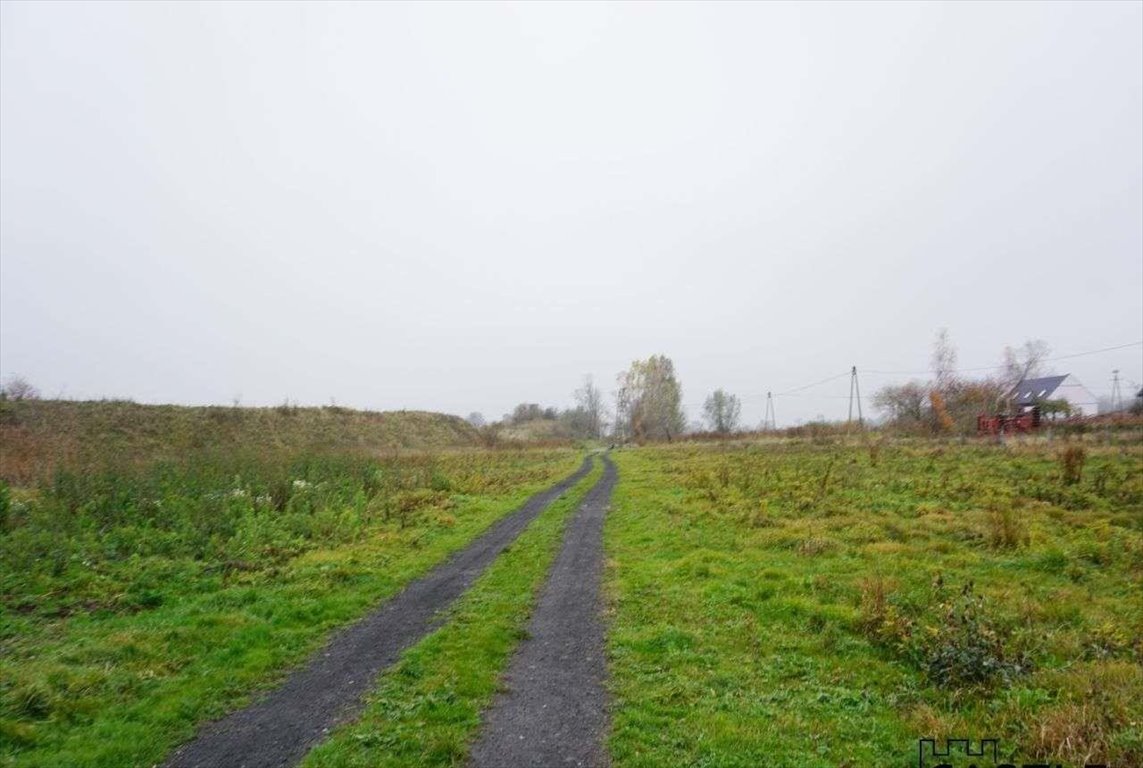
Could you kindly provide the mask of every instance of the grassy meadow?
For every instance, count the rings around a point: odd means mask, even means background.
[[[243,704],[316,648],[336,628],[357,617],[462,546],[533,493],[572,473],[582,457],[576,450],[397,452],[296,448],[292,439],[272,433],[249,445],[208,445],[176,457],[167,451],[149,462],[140,454],[69,463],[67,455],[30,483],[14,472],[0,486],[0,765],[113,767],[156,764],[174,746],[192,735],[197,724]],[[3,449],[14,446],[9,432]]]
[[[613,453],[620,475],[605,528],[608,643],[612,712],[609,744],[614,766],[913,766],[918,738],[999,738],[1010,757],[1063,764],[1143,765],[1143,443],[1124,432],[1101,442],[1093,436],[994,443],[836,436],[628,446]],[[572,473],[583,453],[572,448],[476,448],[477,432],[434,414],[363,414],[332,409],[185,409],[117,404],[0,403],[0,766],[154,766],[207,720],[240,706],[273,684],[342,627],[464,545],[531,494]],[[569,517],[601,471],[592,472],[543,513],[450,610],[444,623],[382,674],[359,719],[339,727],[304,760],[307,767],[461,766],[526,624]]]
[[[620,478],[606,530],[613,714],[610,744],[615,766],[915,766],[918,737],[999,738],[1007,753],[1072,765],[1101,762],[1114,766],[1143,766],[1143,451],[1140,446],[947,444],[873,439],[863,444],[812,442],[645,447],[616,453]]]

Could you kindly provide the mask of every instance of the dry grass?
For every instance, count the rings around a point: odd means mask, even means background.
[[[1138,663],[1123,661],[1110,661],[1083,665],[1055,676],[1061,692],[1061,701],[1041,714],[1031,747],[1037,758],[1067,765],[1097,763],[1121,765],[1143,765],[1143,713],[1140,708],[1143,697],[1143,670]],[[1124,733],[1133,729],[1137,738],[1124,738]]]
[[[990,545],[995,549],[1015,549],[1022,546],[1027,546],[1030,542],[1030,535],[1024,522],[1019,516],[1017,512],[1009,507],[990,510],[988,520],[988,537]]]
[[[230,452],[238,448],[260,452],[299,451],[389,453],[396,451],[481,446],[481,433],[458,417],[417,411],[383,412],[356,411],[337,407],[311,408],[280,406],[272,408],[196,407],[139,404],[125,401],[0,401],[0,479],[14,485],[27,485],[51,475],[57,467],[77,468],[107,465],[110,460],[121,465],[143,464],[158,460],[177,460],[189,453]]]
[[[1080,482],[1086,458],[1086,451],[1082,445],[1071,445],[1062,450],[1059,456],[1061,471],[1061,479],[1064,485],[1074,485]]]

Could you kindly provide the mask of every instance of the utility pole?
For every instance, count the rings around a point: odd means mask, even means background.
[[[1112,370],[1113,376],[1113,380],[1112,397],[1111,395],[1113,410],[1114,412],[1118,412],[1122,410],[1122,398],[1120,386],[1119,369]]]
[[[776,420],[772,398],[772,393],[768,390],[767,395],[766,409],[763,422],[763,430],[776,430]]]
[[[857,375],[856,366],[851,367],[851,381],[849,405],[849,411],[847,423],[852,423],[854,402],[856,398],[858,414],[858,425],[863,426],[863,419],[858,380]]]

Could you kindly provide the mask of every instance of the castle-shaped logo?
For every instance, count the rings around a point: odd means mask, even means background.
[[[982,739],[978,741],[967,739],[946,739],[943,744],[934,739],[920,739],[918,743],[918,768],[1073,768],[1062,764],[1038,762],[1013,762],[1001,757],[998,739]],[[1089,763],[1081,768],[1110,768],[1110,766]]]
[[[918,745],[918,768],[998,768],[1007,763],[1000,763],[998,739],[984,739],[977,741],[969,739],[946,739],[943,746],[933,739],[920,739]]]

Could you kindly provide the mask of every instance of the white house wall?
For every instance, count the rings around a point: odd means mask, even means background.
[[[1084,415],[1092,416],[1097,414],[1098,410],[1097,398],[1072,375],[1068,375],[1052,395],[1051,399],[1062,399],[1067,401],[1072,409],[1073,413],[1080,412]]]

